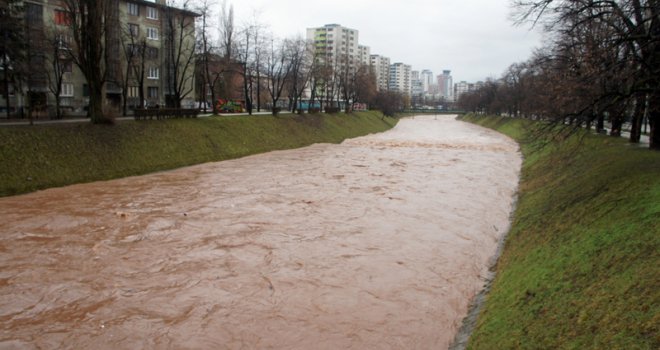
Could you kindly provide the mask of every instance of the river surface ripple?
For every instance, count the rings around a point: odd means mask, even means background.
[[[521,162],[516,143],[498,133],[448,118],[428,116],[402,120],[394,129],[384,133],[348,140],[339,145],[321,144],[294,150],[280,151],[143,176],[71,186],[0,199],[0,348],[193,349],[439,349],[448,347],[467,311],[469,300],[482,288],[489,264],[503,233],[507,230]]]

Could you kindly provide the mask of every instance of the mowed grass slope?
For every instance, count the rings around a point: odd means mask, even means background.
[[[469,344],[470,349],[660,349],[660,153],[628,144],[624,139],[605,136],[588,135],[583,138],[574,137],[539,150],[527,141],[531,124],[520,120],[468,116],[463,119],[498,130],[520,140],[525,159],[520,187],[519,200],[513,224],[497,267],[497,275]]]
[[[315,143],[339,143],[345,139],[382,131],[392,128],[396,123],[395,119],[382,117],[379,112],[359,112],[352,114],[323,115],[241,116],[229,116],[192,119],[177,119],[161,121],[120,122],[115,125],[94,125],[87,123],[0,127],[0,196],[13,195],[50,187],[143,174],[211,161],[220,161],[273,150],[297,148]]]

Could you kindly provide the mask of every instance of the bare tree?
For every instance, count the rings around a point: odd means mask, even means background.
[[[271,42],[271,49],[267,57],[267,88],[273,105],[272,112],[276,116],[280,109],[277,106],[278,102],[282,95],[283,90],[289,78],[291,71],[291,57],[289,57],[287,47],[293,45],[290,40],[286,40],[276,43],[274,39]]]
[[[125,68],[122,91],[123,97],[123,115],[127,115],[128,101],[136,96],[129,96],[137,91],[137,102],[133,107],[144,108],[144,85],[146,70],[146,63],[148,58],[153,58],[149,51],[154,49],[148,46],[146,38],[141,36],[137,29],[131,24],[127,24],[123,29],[121,39],[122,49],[125,59]]]
[[[181,108],[183,100],[194,91],[194,74],[195,40],[195,18],[197,14],[189,11],[191,4],[190,0],[179,1],[170,0],[167,7],[164,9],[165,47],[165,61],[167,90],[166,93],[166,104],[172,107]]]
[[[207,112],[207,89],[210,89],[213,115],[217,114],[216,97],[216,91],[215,87],[220,78],[221,71],[217,72],[214,68],[212,55],[216,49],[213,45],[209,37],[209,30],[211,26],[209,22],[213,16],[211,9],[215,2],[207,0],[203,0],[199,4],[197,10],[201,15],[198,37],[198,48],[199,58],[198,62],[201,63],[201,75],[202,79],[201,90],[201,96],[200,100],[204,101],[203,106],[203,111]]]
[[[221,4],[221,11],[219,19],[219,32],[221,48],[224,52],[224,56],[226,60],[232,60],[234,52],[233,52],[235,44],[234,41],[235,33],[234,14],[233,5],[228,5],[227,1],[223,0]]]
[[[61,2],[69,17],[69,25],[73,39],[72,50],[68,51],[73,62],[78,66],[85,77],[89,88],[89,105],[87,114],[93,123],[113,123],[112,118],[107,117],[103,108],[104,102],[106,75],[106,53],[104,40],[107,26],[114,25],[106,21],[106,11],[110,5],[111,0],[62,0]]]
[[[65,51],[69,49],[65,38],[66,34],[64,32],[53,29],[49,34],[43,44],[42,49],[50,54],[46,56],[49,63],[45,70],[49,81],[48,87],[55,99],[55,119],[62,119],[61,102],[61,98],[65,72],[72,70],[71,61]]]
[[[627,109],[620,106],[637,105],[633,110],[641,111],[642,99],[648,104],[647,112],[650,125],[650,149],[660,149],[660,133],[658,126],[660,119],[660,6],[656,0],[631,0],[609,1],[571,0],[518,0],[513,3],[518,10],[518,22],[545,23],[547,31],[558,32],[578,39],[594,27],[599,31],[607,33],[606,48],[610,58],[605,65],[594,65],[596,72],[611,79],[602,81],[602,93],[592,100],[591,105],[607,112],[619,114]],[[631,133],[635,140],[641,126],[638,115],[632,119],[638,121],[633,123],[636,130]],[[610,117],[615,127],[620,123],[620,116]],[[621,89],[613,89],[614,83]],[[607,104],[607,100],[616,102]],[[614,99],[607,95],[615,95]],[[580,46],[585,46],[583,41]]]
[[[240,31],[241,39],[237,46],[237,59],[241,66],[240,73],[242,77],[242,87],[245,104],[245,107],[250,115],[252,115],[253,108],[252,99],[253,77],[252,52],[252,45],[254,45],[254,26],[248,25]]]
[[[369,103],[373,99],[377,92],[377,87],[376,76],[371,66],[363,64],[358,69],[354,77],[352,84],[354,85],[352,98],[354,102]]]
[[[263,84],[262,73],[265,65],[264,60],[266,55],[269,36],[265,31],[265,26],[260,23],[256,15],[255,16],[253,22],[253,33],[254,37],[253,54],[253,62],[252,66],[253,68],[256,86],[254,88],[256,95],[256,103],[257,111],[260,112],[262,107],[262,94]]]
[[[309,54],[310,46],[307,41],[306,41],[300,37],[286,41],[286,49],[290,67],[290,77],[288,86],[289,98],[289,108],[292,112],[296,112],[298,108],[299,102],[306,87],[309,82],[311,69],[311,65],[313,61],[313,57]]]
[[[21,23],[21,15],[23,10],[21,1],[15,0],[1,0],[0,5],[0,63],[3,72],[2,81],[2,92],[5,103],[6,118],[9,118],[11,106],[10,97],[11,86],[14,86],[14,92],[21,78],[20,63],[26,60],[23,42],[23,35]]]

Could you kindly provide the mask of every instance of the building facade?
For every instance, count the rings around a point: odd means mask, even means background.
[[[102,43],[104,58],[102,64],[105,72],[104,97],[104,109],[117,114],[121,113],[124,105],[131,108],[147,106],[185,106],[193,104],[195,94],[194,73],[195,19],[198,15],[190,11],[167,6],[166,0],[118,0],[107,2],[105,35],[97,40]],[[23,5],[23,19],[26,29],[24,33],[27,65],[40,68],[24,71],[21,77],[21,88],[12,88],[13,94],[11,104],[16,115],[35,112],[37,117],[58,115],[56,106],[65,113],[84,114],[89,103],[89,89],[85,77],[75,63],[76,49],[70,16],[60,0],[24,0]]]
[[[391,65],[390,64],[389,84],[389,91],[396,91],[408,96],[411,96],[412,92],[412,71],[411,66],[403,63],[398,62]]]
[[[456,83],[454,87],[456,100],[457,102],[460,97],[460,96],[466,93],[474,90],[474,84],[466,82],[467,81],[463,81]]]
[[[431,70],[426,69],[421,72],[420,77],[423,86],[423,90],[425,94],[431,94],[436,93],[433,91],[438,89],[434,89],[434,85],[435,85],[433,74]]]
[[[451,75],[451,70],[443,70],[442,74],[437,76],[438,87],[440,96],[441,97],[448,101],[454,101],[454,88],[453,79]]]
[[[359,46],[359,33],[357,30],[344,27],[338,24],[328,24],[322,27],[312,28],[307,28],[307,40],[314,43],[314,53],[317,60],[326,64],[333,66],[335,70],[342,70],[347,69],[352,72],[356,72],[358,67],[359,58],[361,53]]]
[[[389,89],[390,63],[390,58],[384,56],[378,55],[370,55],[370,63],[373,70],[375,74],[376,79],[377,87],[379,91],[386,91]]]
[[[369,66],[370,64],[370,57],[371,55],[369,46],[362,45],[358,45],[358,53],[359,51],[358,58],[358,64],[362,66],[363,65]]]

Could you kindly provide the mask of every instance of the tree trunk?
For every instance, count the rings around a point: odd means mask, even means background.
[[[645,107],[645,95],[638,95],[635,102],[635,106],[631,121],[632,122],[629,141],[632,143],[639,143],[641,138],[641,134],[642,124]]]
[[[309,102],[308,105],[308,112],[310,112],[313,107],[315,103],[316,93],[316,84],[314,83],[312,83],[312,85]]]
[[[3,60],[4,62],[3,67],[4,79],[3,77],[4,89],[4,93],[6,113],[6,118],[9,119],[10,117],[10,107],[9,86],[9,81],[8,72],[9,72],[7,60]]]
[[[261,110],[261,77],[259,67],[257,63],[256,77],[257,81],[256,89],[257,109],[259,113]]]
[[[105,116],[103,106],[103,84],[96,80],[95,84],[90,84],[93,82],[89,82],[89,103],[87,116],[91,119],[92,123],[99,124],[112,124],[113,120]]]
[[[621,131],[623,123],[623,118],[621,114],[617,112],[611,112],[610,117],[611,128],[610,132],[610,136],[616,137],[620,137],[621,135]]]
[[[218,114],[216,103],[216,98],[215,89],[216,83],[214,83],[213,86],[210,87],[211,93],[211,106],[213,116]],[[206,107],[206,98],[204,98],[205,105]]]
[[[249,115],[252,115],[252,104],[250,99],[249,82],[248,83],[249,75],[248,77],[247,74],[244,77],[244,84],[243,82],[244,88],[245,106],[247,110]],[[244,71],[247,72],[247,68],[248,67],[244,66]]]
[[[658,129],[660,122],[660,94],[656,92],[650,96],[649,103],[648,119],[650,128],[649,137],[649,149],[660,150],[660,134]]]
[[[60,120],[58,119],[62,119],[61,110],[61,103],[59,95],[59,92],[57,96],[55,96],[55,109],[56,107],[55,114],[55,119]]]
[[[597,117],[597,121],[596,128],[597,133],[602,133],[604,130],[604,115],[601,113],[599,113]]]

